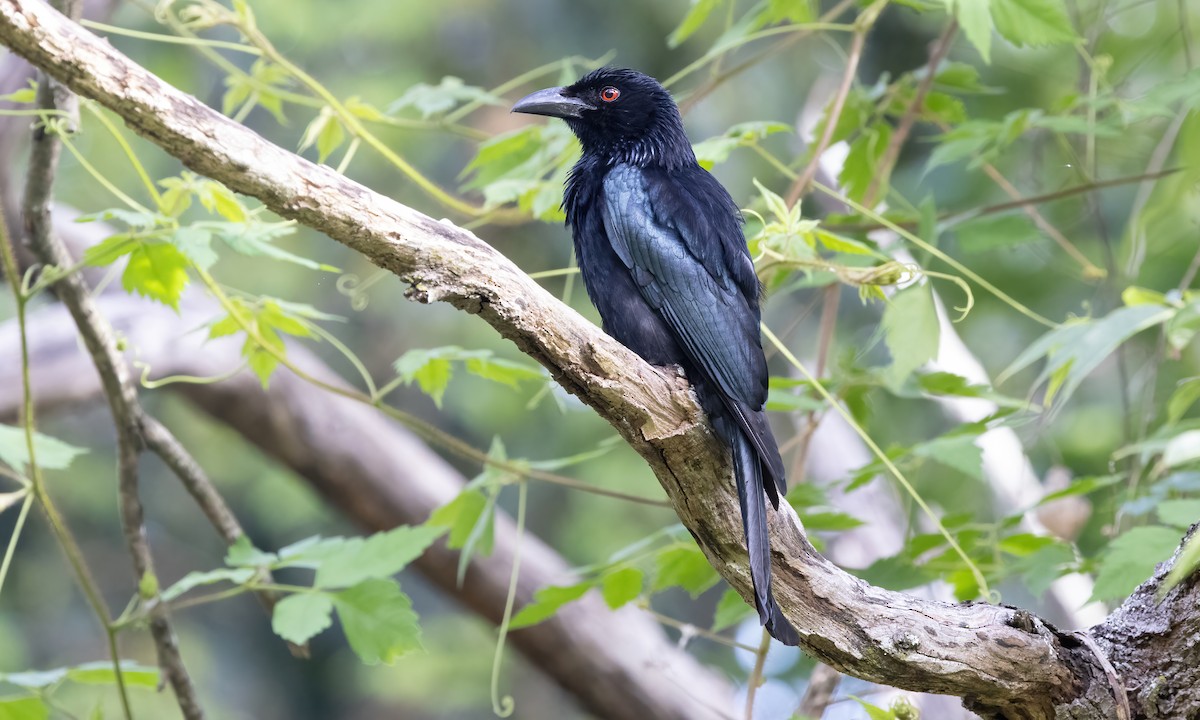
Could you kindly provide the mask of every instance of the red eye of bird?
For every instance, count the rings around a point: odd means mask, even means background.
[[[600,96],[603,101],[607,103],[610,103],[618,99],[620,92],[616,87],[609,86],[602,89]]]

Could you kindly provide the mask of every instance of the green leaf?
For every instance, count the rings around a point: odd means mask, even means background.
[[[667,45],[671,48],[676,48],[699,29],[706,21],[713,11],[721,4],[722,0],[692,0],[692,4],[679,25],[670,34],[667,39]]]
[[[275,554],[262,551],[254,547],[246,535],[242,535],[229,547],[225,559],[226,564],[233,567],[257,567],[270,566],[279,560]]]
[[[279,601],[275,606],[272,618],[272,629],[279,637],[301,646],[310,639],[328,628],[332,623],[333,600],[328,594],[320,592],[292,594]]]
[[[889,302],[883,314],[882,322],[885,341],[894,361],[885,374],[889,385],[898,385],[914,371],[937,356],[940,332],[936,310],[930,286],[926,283],[912,286],[896,293]]]
[[[58,470],[67,469],[75,458],[89,450],[74,446],[50,436],[34,431],[34,450],[38,464],[41,468]],[[0,460],[14,469],[20,471],[29,463],[25,431],[23,427],[0,424]]]
[[[915,456],[934,460],[941,464],[964,473],[976,479],[983,479],[982,462],[982,451],[975,443],[977,435],[946,435],[913,446],[912,452]]]
[[[563,606],[580,598],[593,586],[593,582],[588,581],[569,586],[550,586],[542,588],[535,592],[533,600],[522,608],[512,619],[510,623],[510,629],[517,629],[537,624],[551,617]]]
[[[1039,384],[1054,379],[1045,402],[1048,406],[1057,396],[1059,403],[1064,403],[1084,379],[1121,344],[1141,331],[1162,323],[1172,316],[1174,309],[1151,305],[1140,305],[1132,307],[1120,307],[1099,320],[1082,320],[1066,324],[1048,332],[1024,350],[997,379],[997,384],[1046,355],[1047,365],[1035,383]]]
[[[97,685],[116,685],[116,674],[110,661],[95,661],[75,666],[67,669],[67,678],[77,683]],[[143,665],[129,660],[120,660],[121,676],[127,685],[148,688],[157,688],[160,678],[160,670],[156,667]]]
[[[249,256],[263,256],[315,270],[330,272],[339,272],[338,268],[290,252],[273,244],[274,240],[294,233],[296,224],[292,221],[274,223],[252,222],[207,223],[233,251]]]
[[[110,237],[95,245],[90,246],[84,251],[83,260],[87,265],[95,267],[103,267],[111,264],[121,257],[130,253],[138,246],[138,241],[126,234],[119,234]]]
[[[493,357],[489,355],[473,357],[466,360],[466,370],[470,373],[479,377],[506,385],[513,388],[518,388],[521,382],[534,380],[539,381],[546,378],[539,366]]]
[[[1180,381],[1167,403],[1167,421],[1169,425],[1179,422],[1200,397],[1200,375]]]
[[[339,588],[352,586],[366,580],[388,578],[401,570],[418,557],[438,538],[446,532],[444,527],[422,525],[418,526],[403,526],[363,538],[347,538],[309,539],[280,550],[278,563],[274,567],[307,567],[316,569],[314,586],[324,588]]]
[[[1052,45],[1075,42],[1078,38],[1068,17],[1063,0],[990,0],[992,16],[997,30],[1008,40],[1019,47]]]
[[[892,711],[880,708],[855,696],[849,696],[856,701],[863,709],[867,714],[868,720],[896,720],[896,716]]]
[[[838,180],[845,189],[847,196],[859,202],[864,202],[866,191],[876,181],[875,200],[887,195],[887,185],[881,182],[876,182],[880,171],[879,165],[891,138],[891,127],[884,123],[876,123],[862,131],[851,144]]]
[[[952,13],[958,21],[968,39],[977,49],[985,63],[990,63],[990,52],[992,36],[992,17],[989,11],[989,0],[943,0],[948,12]]]
[[[1193,524],[1200,522],[1200,499],[1178,499],[1165,501],[1159,504],[1156,510],[1159,518],[1163,523],[1183,529],[1187,529]]]
[[[255,574],[255,569],[247,567],[239,568],[221,568],[209,571],[195,571],[186,575],[161,593],[161,600],[169,602],[196,587],[213,584],[220,582],[230,582],[237,586],[249,581]]]
[[[218,260],[218,256],[212,248],[212,232],[206,229],[193,226],[183,226],[176,231],[171,239],[172,243],[190,259],[200,269],[207,270]]]
[[[727,588],[717,603],[714,613],[714,619],[711,631],[719,632],[740,622],[754,613],[753,608],[735,591],[731,588]]]
[[[824,511],[814,511],[807,510],[798,513],[801,520],[806,530],[811,531],[841,531],[853,529],[862,525],[862,521],[844,512],[828,510]]]
[[[398,375],[408,384],[415,380],[422,391],[433,399],[436,406],[440,408],[445,391],[453,374],[453,368],[449,360],[445,356],[447,350],[458,350],[458,348],[437,348],[432,350],[410,350],[396,360],[393,366]]]
[[[1052,542],[1013,563],[1011,568],[1020,574],[1022,580],[1030,592],[1035,596],[1040,596],[1049,588],[1053,581],[1074,569],[1075,554],[1071,547],[1062,543]]]
[[[56,669],[38,671],[34,670],[10,673],[0,673],[0,681],[24,688],[35,689],[48,687],[65,679],[68,668],[54,668]]]
[[[656,555],[656,576],[653,583],[653,590],[657,591],[674,586],[680,586],[695,598],[718,582],[719,577],[704,555],[696,545],[677,544],[666,547]]]
[[[49,720],[49,709],[41,698],[25,696],[2,696],[0,700],[0,720]]]
[[[450,532],[447,541],[447,546],[454,550],[463,548],[476,525],[483,518],[488,502],[486,496],[480,491],[473,489],[465,489],[451,501],[433,511],[425,524],[448,528]],[[480,554],[489,555],[492,543],[492,533],[489,528],[485,542],[486,548],[480,548]],[[491,524],[490,515],[486,520]]]
[[[1189,430],[1172,437],[1167,443],[1162,454],[1162,464],[1168,468],[1193,463],[1200,459],[1200,430]]]
[[[129,255],[129,262],[122,276],[122,284],[127,292],[135,292],[178,310],[178,302],[189,280],[187,272],[188,258],[184,255],[172,244],[160,242],[139,242]]]
[[[764,24],[768,25],[786,21],[793,23],[803,23],[815,20],[815,15],[809,0],[769,0],[766,8],[763,12]]]
[[[245,223],[249,217],[246,210],[233,192],[220,182],[208,179],[201,179],[196,194],[207,211],[214,213],[232,223]]]
[[[1070,496],[1084,495],[1120,482],[1125,479],[1123,475],[1100,476],[1079,478],[1074,479],[1068,487],[1046,495],[1038,501],[1038,506],[1044,505],[1055,500]]]
[[[1142,582],[1150,577],[1158,563],[1170,557],[1180,543],[1180,530],[1159,526],[1145,526],[1134,528],[1114,539],[1105,550],[1098,563],[1095,583],[1091,600],[1112,600],[1126,597]]]
[[[394,580],[370,579],[332,595],[333,602],[350,646],[363,662],[370,665],[381,663],[391,664],[404,655],[421,649],[419,619],[413,610],[411,601]]]
[[[601,582],[601,592],[609,608],[616,609],[635,599],[641,594],[644,581],[644,573],[636,567],[623,567],[605,575]]]
[[[503,105],[502,101],[482,88],[464,84],[462,79],[452,76],[444,76],[438,85],[434,86],[422,82],[409,88],[387,108],[387,113],[392,114],[409,107],[416,109],[424,119],[445,113],[459,105],[468,102],[480,102],[492,105]]]
[[[1193,535],[1180,553],[1176,562],[1164,582],[1162,592],[1165,593],[1190,576],[1200,568],[1200,532]]]

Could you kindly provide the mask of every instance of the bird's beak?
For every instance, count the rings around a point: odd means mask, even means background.
[[[583,111],[593,109],[590,105],[582,100],[565,94],[564,89],[556,87],[537,91],[519,100],[512,108],[512,112],[540,115],[562,118],[578,118],[582,116]]]

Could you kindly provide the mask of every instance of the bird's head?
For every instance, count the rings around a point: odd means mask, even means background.
[[[605,67],[591,72],[569,86],[544,89],[528,95],[513,106],[511,111],[562,118],[579,139],[585,152],[616,161],[642,165],[678,166],[695,160],[684,130],[679,110],[668,92],[654,78],[634,70]]]

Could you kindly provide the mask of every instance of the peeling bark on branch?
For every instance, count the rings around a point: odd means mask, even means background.
[[[725,455],[708,431],[683,381],[650,367],[547,293],[505,258],[469,232],[432,219],[283,150],[153,76],[100,40],[34,0],[0,0],[0,41],[85,97],[93,98],[120,115],[129,126],[196,170],[264,203],[280,215],[295,219],[358,251],[410,284],[410,297],[422,302],[443,301],[479,316],[547,368],[563,386],[594,408],[648,461],[682,519],[720,573],[746,598],[750,592],[737,505]],[[971,708],[987,718],[1114,718],[1120,689],[1148,685],[1152,677],[1191,678],[1192,685],[1172,688],[1179,696],[1196,684],[1197,662],[1187,672],[1167,673],[1168,666],[1199,651],[1195,636],[1158,636],[1176,644],[1146,648],[1116,629],[1105,634],[1105,651],[1125,664],[1142,657],[1145,666],[1129,666],[1143,675],[1121,678],[1114,688],[1095,652],[1073,635],[1061,633],[1025,611],[983,604],[954,605],[926,601],[870,586],[836,568],[813,550],[792,511],[772,514],[772,550],[778,602],[801,633],[803,647],[824,662],[849,674],[898,687],[963,696]],[[1166,597],[1176,612],[1191,619],[1198,612],[1200,593],[1194,578]],[[1134,718],[1152,718],[1147,701],[1137,696]]]

